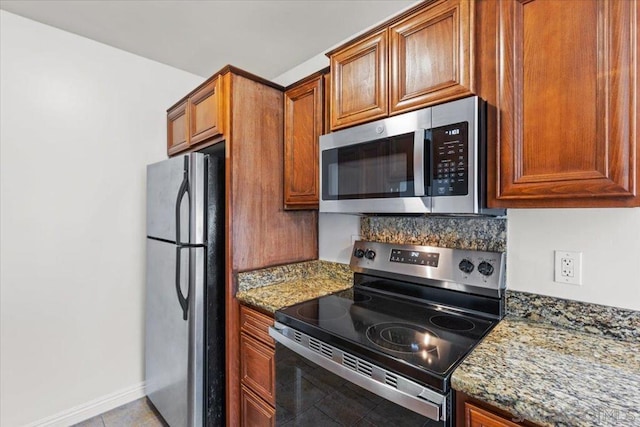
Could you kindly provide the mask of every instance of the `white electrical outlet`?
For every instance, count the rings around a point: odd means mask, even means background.
[[[578,285],[582,285],[582,252],[576,252],[555,250],[555,262],[554,269],[555,267],[554,282],[573,284]]]

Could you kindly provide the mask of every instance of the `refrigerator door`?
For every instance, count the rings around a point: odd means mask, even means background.
[[[204,154],[198,153],[192,153],[187,155],[176,157],[156,163],[147,166],[147,236],[167,241],[186,244],[204,244],[205,240],[204,236],[205,206]]]
[[[204,261],[205,247],[180,247],[173,244],[152,239],[147,239],[147,265],[145,353],[145,374],[147,395],[168,424],[173,427],[190,427],[202,425],[203,409],[203,374],[202,370],[203,344],[203,315]],[[188,309],[184,312],[180,301],[181,297],[187,300]]]
[[[188,401],[187,397],[189,352],[189,323],[183,319],[183,310],[178,299],[176,285],[176,245],[147,238],[147,266],[146,289],[145,374],[147,395],[168,424],[174,427],[187,427]],[[188,255],[181,258],[180,276],[181,292],[184,296],[188,296]]]

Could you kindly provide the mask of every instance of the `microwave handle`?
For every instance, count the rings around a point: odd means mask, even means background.
[[[431,132],[429,129],[421,129],[416,131],[414,137],[414,189],[416,197],[423,197],[430,194],[430,189],[432,161],[431,144],[430,138]]]

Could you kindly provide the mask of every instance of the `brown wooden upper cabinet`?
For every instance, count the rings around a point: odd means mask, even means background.
[[[324,76],[321,72],[290,86],[284,93],[284,117],[285,125],[284,148],[284,199],[285,209],[317,209],[319,200],[319,136],[323,133],[324,125]]]
[[[188,150],[192,147],[217,136],[222,135],[223,131],[222,99],[220,92],[220,76],[215,76],[200,86],[185,100],[169,110],[167,114],[168,137],[167,146],[169,156]]]
[[[423,4],[365,35],[328,53],[331,66],[331,130],[338,129],[472,94],[474,90],[473,83],[474,0],[437,0]]]
[[[186,100],[167,111],[167,150],[169,156],[175,153],[188,149],[189,145],[187,110],[188,101]]]
[[[495,193],[490,205],[504,207],[596,207],[640,205],[639,186],[640,145],[637,141],[639,109],[638,68],[639,64],[638,23],[640,19],[637,1],[579,0],[504,0],[497,2],[498,14],[497,49],[502,55],[497,62],[499,88],[496,92],[498,118]]]

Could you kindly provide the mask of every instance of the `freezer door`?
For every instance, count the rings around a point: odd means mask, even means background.
[[[202,383],[203,333],[202,319],[203,315],[204,247],[191,248],[183,247],[147,238],[147,259],[145,333],[145,376],[147,395],[169,425],[173,427],[189,427],[202,425],[203,403]],[[180,302],[180,295],[187,300],[188,308],[185,312]],[[181,251],[179,271],[176,263],[177,251]]]
[[[147,166],[147,236],[168,241],[180,243],[201,244],[205,242],[204,234],[205,206],[204,154],[199,153],[193,153],[176,157]],[[179,229],[179,235],[175,230]]]

